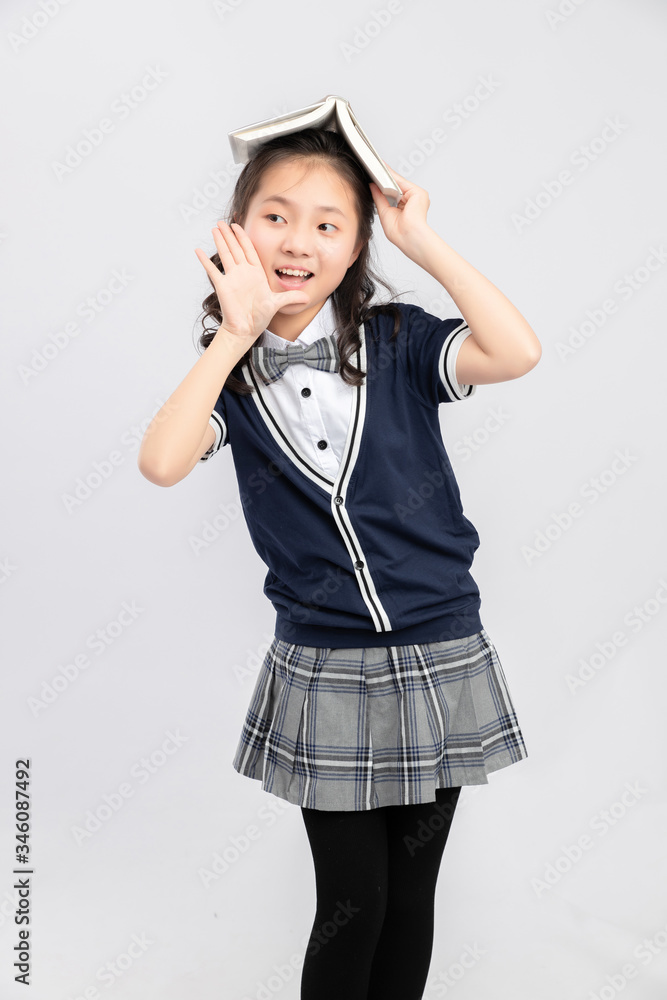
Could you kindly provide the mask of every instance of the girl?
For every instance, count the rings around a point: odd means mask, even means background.
[[[272,139],[259,148],[238,177],[228,218],[212,230],[217,254],[196,251],[214,290],[202,304],[216,326],[202,335],[203,354],[148,427],[139,454],[139,471],[156,485],[172,486],[229,443],[252,543],[269,569],[263,589],[276,611],[275,634],[260,671],[234,759],[233,768],[300,808],[315,867],[317,908],[302,972],[301,1000],[418,1000],[424,991],[432,952],[436,879],[462,785],[487,783],[487,774],[528,756],[501,664],[479,617],[480,593],[469,571],[480,537],[463,513],[459,491],[441,436],[438,405],[470,397],[478,385],[518,378],[534,367],[542,353],[538,339],[518,311],[491,283],[452,250],[427,224],[428,192],[393,172],[404,193],[395,209],[369,179],[341,137],[333,131],[310,129]],[[370,266],[372,224],[375,209],[387,239],[442,284],[465,317],[442,320],[406,303],[371,304],[377,282],[394,291]]]

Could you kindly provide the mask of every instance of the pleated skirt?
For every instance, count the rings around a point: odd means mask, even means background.
[[[263,789],[295,805],[322,810],[363,811],[385,806],[436,801],[436,788],[488,783],[488,774],[528,757],[502,665],[485,629],[468,637],[429,643],[383,647],[323,648],[296,645],[274,637],[260,668],[232,765],[238,773],[260,781]]]

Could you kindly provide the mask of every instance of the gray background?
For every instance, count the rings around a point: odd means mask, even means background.
[[[387,163],[430,192],[430,226],[508,296],[531,324],[543,346],[542,362],[521,380],[479,387],[474,398],[441,409],[442,428],[468,515],[482,537],[472,572],[482,592],[482,618],[504,664],[530,757],[463,792],[438,881],[434,951],[425,998],[567,1000],[595,997],[664,998],[667,980],[664,652],[667,582],[664,518],[665,212],[665,4],[649,0],[359,4],[351,0],[289,7],[264,0],[212,3],[43,1],[2,5],[3,164],[0,253],[3,282],[3,465],[7,474],[0,559],[3,645],[0,790],[0,981],[4,998],[26,995],[13,981],[14,760],[32,759],[32,999],[106,996],[131,1000],[299,998],[300,967],[316,904],[313,866],[299,811],[235,772],[230,765],[260,662],[273,633],[274,610],[261,591],[266,570],[249,541],[228,448],[170,490],[141,477],[135,459],[143,427],[197,361],[198,315],[210,285],[193,249],[214,250],[210,229],[222,215],[237,173],[225,134],[234,128],[338,94],[345,96]],[[383,270],[406,296],[442,317],[460,314],[439,284],[388,243],[377,222],[375,242]],[[56,163],[106,116],[113,127],[78,165],[59,177]],[[108,472],[85,500],[68,508],[67,496],[98,467]],[[158,82],[123,113],[120,104],[152,67]],[[117,805],[88,837],[76,834],[108,796]],[[226,509],[211,542],[196,553],[193,541]],[[218,855],[229,859],[227,870],[203,884]],[[123,289],[108,293],[114,272],[126,274]],[[576,502],[580,513],[565,528],[562,515]],[[107,629],[108,645],[92,647],[96,630]],[[125,602],[136,616],[114,627]],[[562,349],[589,319],[575,349]],[[547,543],[531,557],[539,531]],[[84,653],[89,665],[67,670]],[[437,127],[445,141],[426,143]]]

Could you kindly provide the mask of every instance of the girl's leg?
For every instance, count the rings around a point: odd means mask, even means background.
[[[314,862],[317,898],[316,914],[303,965],[300,1000],[367,1000],[370,970],[383,922],[387,900],[387,847],[386,808],[355,812],[314,810],[301,807]]]
[[[431,959],[433,943],[435,889],[442,857],[461,789],[457,787],[436,789],[436,802],[410,806],[390,806],[380,811],[387,813],[388,867],[388,895],[385,919],[372,964],[367,1000],[421,1000],[426,983]]]

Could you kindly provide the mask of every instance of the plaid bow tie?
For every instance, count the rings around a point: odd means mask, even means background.
[[[282,377],[288,365],[300,362],[319,369],[333,372],[337,372],[340,367],[340,358],[337,341],[335,334],[329,334],[317,340],[305,347],[294,343],[288,343],[285,348],[256,346],[251,349],[252,361],[256,368],[272,382]]]

